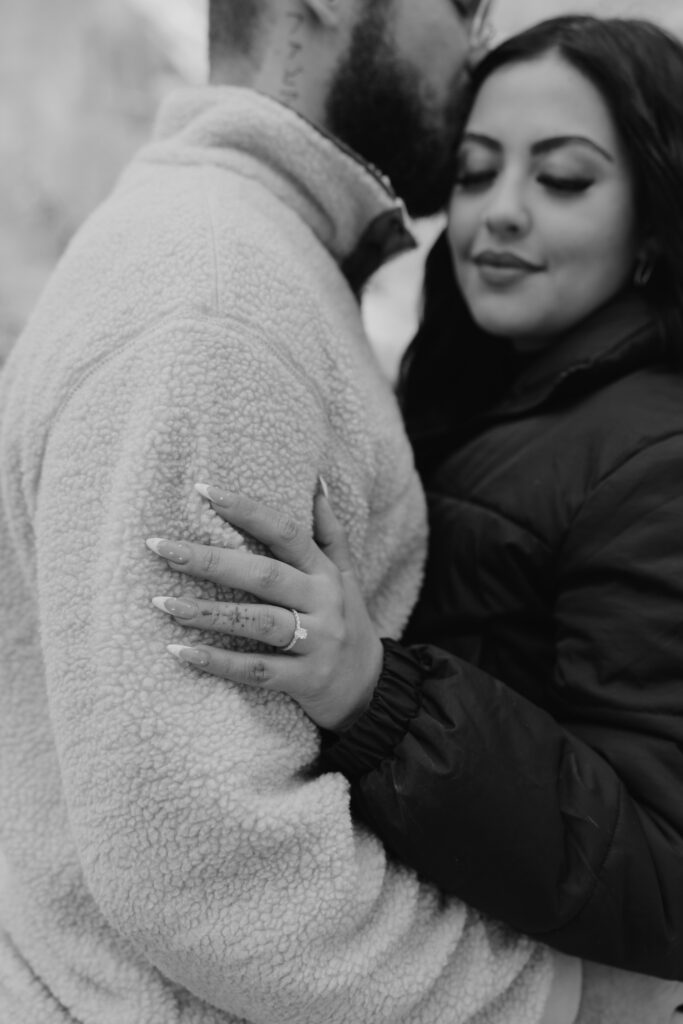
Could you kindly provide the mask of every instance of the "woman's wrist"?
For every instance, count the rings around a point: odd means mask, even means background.
[[[354,707],[350,709],[344,717],[332,730],[336,734],[340,735],[351,729],[354,725],[365,713],[371,705],[377,686],[383,673],[385,656],[383,642],[378,638],[369,656],[370,668],[367,674],[367,681],[358,694]]]
[[[411,649],[393,640],[382,639],[383,654],[380,675],[371,699],[364,711],[343,731],[328,732],[324,738],[322,766],[327,771],[340,771],[348,778],[353,780],[369,772],[384,758],[390,755],[409,729],[410,723],[419,712],[422,677],[422,667]]]

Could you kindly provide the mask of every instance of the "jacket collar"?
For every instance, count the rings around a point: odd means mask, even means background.
[[[520,414],[564,396],[586,393],[660,358],[662,353],[653,316],[643,296],[633,288],[621,294],[536,356],[524,358],[510,393],[494,411],[495,417]]]
[[[415,241],[407,226],[404,205],[395,194],[386,179],[351,151],[285,105],[247,88],[209,87],[182,90],[172,95],[160,109],[154,143],[143,150],[142,159],[214,164],[259,180],[302,218],[339,263],[356,295],[370,277],[388,258],[415,247]]]

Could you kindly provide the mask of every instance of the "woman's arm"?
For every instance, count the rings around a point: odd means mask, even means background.
[[[679,625],[683,603],[683,545],[679,544],[683,501],[675,492],[679,454],[674,445],[659,458],[635,459],[605,482],[576,520],[566,551],[573,570],[562,581],[556,607],[559,658],[548,687],[563,695],[554,717],[477,668],[439,649],[385,644],[384,667],[368,707],[343,734],[327,743],[323,763],[352,779],[355,807],[392,852],[445,890],[567,952],[666,977],[683,978],[683,633]],[[289,660],[291,673],[313,653],[321,636],[312,628],[298,655],[277,655],[272,662]],[[263,654],[259,663],[275,687],[292,692],[291,682],[267,667],[272,659]],[[612,542],[595,551],[598,523],[612,522]],[[216,651],[207,668],[230,677],[232,669]],[[600,581],[619,579],[619,599]],[[263,536],[247,516],[235,524]],[[275,553],[286,558],[287,541]],[[287,605],[292,592],[277,594]],[[654,622],[646,609],[658,609]]]
[[[383,680],[368,713],[327,751],[327,763],[353,778],[356,809],[400,857],[448,891],[565,951],[673,978],[683,979],[683,541],[683,499],[680,493],[681,440],[675,437],[636,457],[603,482],[574,521],[559,559],[554,613],[557,657],[549,680],[531,681],[547,696],[546,711],[463,661],[431,647],[415,648],[394,659],[394,675],[411,680],[412,709],[396,685]]]

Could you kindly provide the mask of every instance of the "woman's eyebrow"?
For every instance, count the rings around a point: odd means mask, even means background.
[[[462,143],[472,142],[494,151],[498,152],[502,151],[502,144],[490,137],[479,133],[466,132],[463,136]]]
[[[615,162],[614,157],[606,150],[592,139],[581,135],[564,135],[544,139],[532,145],[531,152],[536,155],[540,155],[568,146],[577,144],[590,147],[611,163]],[[503,145],[497,140],[487,135],[475,132],[466,132],[463,137],[463,143],[471,142],[498,153],[502,151]]]
[[[601,155],[607,160],[613,164],[615,158],[605,149],[593,140],[585,136],[579,135],[568,135],[554,137],[542,140],[531,146],[532,153],[541,154],[563,147],[577,144],[590,147]]]

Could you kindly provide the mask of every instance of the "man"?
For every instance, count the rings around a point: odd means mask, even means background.
[[[143,538],[172,534],[237,545],[241,540],[204,508],[192,485],[214,478],[285,508],[296,519],[309,514],[318,473],[330,480],[374,616],[385,635],[400,632],[417,591],[424,548],[424,505],[396,409],[366,344],[353,294],[384,257],[409,243],[395,195],[349,146],[394,178],[414,213],[428,212],[443,203],[450,180],[451,107],[467,44],[464,6],[447,1],[359,0],[217,0],[212,5],[212,87],[176,97],[162,113],[156,139],[134,162],[109,200],[74,241],[7,365],[2,386],[0,557],[3,566],[0,764],[1,839],[7,878],[0,900],[0,1020],[5,1024],[182,1024],[477,1023],[571,1024],[579,997],[577,966],[450,903],[389,862],[377,841],[352,823],[344,780],[309,775],[319,746],[315,730],[289,701],[203,679],[164,651],[181,634],[157,616],[149,600],[178,586],[165,564],[143,549]],[[599,1008],[607,991],[615,1022],[668,1019],[632,978],[627,993],[612,998],[613,972],[588,973],[579,1024],[610,1020]]]

